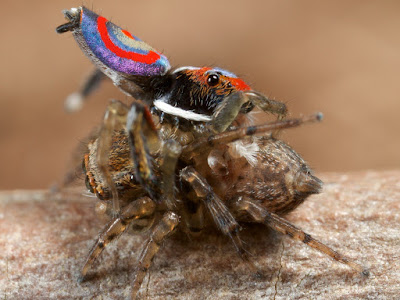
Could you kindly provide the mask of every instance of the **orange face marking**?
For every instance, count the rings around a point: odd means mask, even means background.
[[[247,85],[244,81],[239,78],[226,77],[233,86],[238,90],[242,91],[246,91],[251,90],[250,86]]]
[[[207,76],[204,74],[208,71],[212,69],[208,67],[204,67],[199,69],[193,70],[188,70],[187,72],[192,80],[200,83],[204,85],[208,84],[207,83]]]
[[[228,81],[231,84],[233,88],[239,91],[246,91],[251,90],[250,86],[245,83],[242,79],[236,77],[232,77],[224,75],[225,74],[220,74],[220,79],[221,79],[219,84],[214,87],[219,88],[224,88],[224,87]],[[205,74],[209,71],[213,69],[209,67],[204,67],[194,70],[188,70],[187,72],[191,78],[193,80],[202,84],[206,86],[207,82],[208,74]]]

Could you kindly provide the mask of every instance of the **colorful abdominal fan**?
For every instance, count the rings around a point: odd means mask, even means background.
[[[171,68],[168,59],[163,55],[141,40],[102,17],[84,7],[80,7],[80,29],[74,32],[75,37],[85,52],[88,52],[90,58],[97,64],[100,62],[110,69],[128,77],[132,75],[146,76],[163,75]]]

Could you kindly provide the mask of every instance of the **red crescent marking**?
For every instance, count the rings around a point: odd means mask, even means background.
[[[136,39],[131,35],[131,33],[125,30],[121,29],[122,32],[128,37],[134,40]]]
[[[146,54],[141,54],[133,52],[126,51],[120,48],[113,43],[110,38],[107,29],[106,24],[107,20],[103,17],[99,16],[97,20],[98,29],[101,38],[105,45],[109,50],[115,54],[120,57],[147,64],[151,64],[155,62],[160,58],[159,54],[153,51],[150,51]]]

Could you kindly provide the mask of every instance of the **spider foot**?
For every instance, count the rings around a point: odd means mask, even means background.
[[[83,275],[82,274],[78,276],[77,283],[80,284],[86,281],[87,281],[88,277],[89,276]]]

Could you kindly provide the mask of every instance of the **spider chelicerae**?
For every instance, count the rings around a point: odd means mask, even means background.
[[[198,67],[171,68],[167,58],[136,37],[84,7],[63,11],[68,22],[56,28],[58,33],[71,31],[83,51],[96,65],[97,69],[87,81],[80,93],[72,95],[68,100],[68,107],[80,106],[83,100],[106,75],[123,91],[134,98],[130,106],[114,100],[108,106],[99,132],[88,144],[84,157],[83,165],[87,188],[103,202],[103,212],[111,215],[111,220],[100,234],[90,252],[81,273],[80,281],[84,280],[87,273],[97,258],[109,243],[129,228],[141,229],[149,228],[149,235],[143,246],[138,261],[131,296],[135,298],[153,258],[166,238],[178,229],[189,233],[200,232],[210,223],[229,238],[240,257],[247,262],[253,271],[257,271],[245,250],[239,234],[240,222],[262,223],[277,231],[316,249],[359,272],[368,276],[368,270],[318,241],[282,217],[302,203],[309,195],[321,192],[322,183],[312,172],[303,159],[291,148],[277,137],[279,130],[296,127],[305,123],[320,121],[322,117],[320,113],[296,119],[286,119],[287,110],[285,104],[268,98],[252,89],[234,74],[220,68]],[[248,113],[255,108],[277,115],[277,121],[253,127]]]

